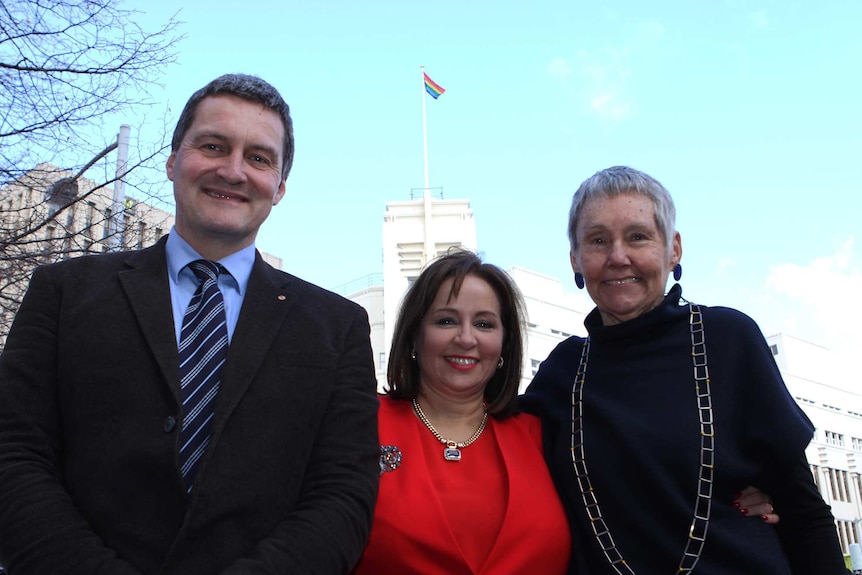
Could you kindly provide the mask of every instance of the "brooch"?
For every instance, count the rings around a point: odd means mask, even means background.
[[[402,454],[397,446],[389,445],[380,445],[380,456],[379,460],[380,474],[393,471],[400,466],[402,459]]]

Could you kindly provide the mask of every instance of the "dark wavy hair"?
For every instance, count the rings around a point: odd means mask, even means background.
[[[282,158],[282,180],[286,179],[292,166],[294,154],[294,136],[291,116],[289,107],[278,91],[270,84],[258,77],[245,74],[225,74],[213,80],[193,94],[187,102],[179,118],[172,137],[171,148],[173,152],[177,149],[186,133],[193,123],[198,106],[205,98],[220,95],[228,95],[238,97],[248,101],[258,103],[278,114],[282,121],[284,129],[283,149]]]
[[[497,369],[485,388],[484,396],[490,414],[497,418],[506,418],[515,412],[518,392],[522,371],[524,304],[521,294],[508,274],[496,266],[483,262],[479,256],[467,250],[458,249],[451,251],[435,260],[425,268],[407,292],[403,300],[395,326],[389,358],[387,378],[388,384],[387,392],[393,399],[410,400],[417,397],[420,385],[419,363],[410,357],[420,332],[422,321],[445,281],[453,278],[448,298],[457,297],[466,276],[474,276],[487,282],[493,289],[499,301],[501,320],[504,333],[502,352],[503,366]]]

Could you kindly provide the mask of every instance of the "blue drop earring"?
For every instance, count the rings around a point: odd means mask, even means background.
[[[574,280],[576,285],[579,289],[584,289],[585,285],[585,280],[583,275],[579,272],[575,272],[574,276]]]
[[[673,276],[675,281],[679,281],[681,279],[682,273],[682,269],[681,264],[677,263],[673,268]]]

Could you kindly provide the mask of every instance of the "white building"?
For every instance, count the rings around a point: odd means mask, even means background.
[[[843,550],[848,554],[848,544],[862,542],[862,396],[856,390],[861,382],[847,378],[852,371],[838,369],[828,349],[782,334],[767,338],[779,368],[790,391],[816,427],[815,437],[806,452],[817,484],[834,513]],[[375,274],[337,289],[369,312],[372,342],[379,390],[384,390],[389,349],[395,321],[403,294],[427,263],[453,246],[477,250],[475,223],[469,200],[445,200],[426,196],[422,199],[387,203],[383,226],[383,275]],[[564,292],[560,280],[517,267],[507,270],[521,291],[527,307],[527,339],[521,388],[522,392],[542,362],[558,343],[571,335],[585,335],[584,320],[590,309],[582,309],[575,294]]]
[[[519,391],[523,392],[537,371],[540,363],[546,358],[558,343],[572,335],[586,336],[586,330],[583,324],[586,315],[590,310],[580,310],[574,294],[564,292],[561,281],[520,267],[514,267],[507,270],[514,280],[522,294],[526,305],[527,318],[526,345],[522,382]]]
[[[383,275],[371,275],[341,287],[337,290],[365,308],[369,314],[372,347],[375,359],[378,388],[383,391],[386,380],[386,371],[394,327],[403,295],[428,262],[445,253],[453,247],[477,250],[475,222],[469,200],[436,198],[427,193],[422,199],[386,203],[383,227]],[[560,281],[516,266],[508,271],[523,294],[527,309],[527,351],[525,355],[521,391],[525,389],[540,363],[559,341],[573,334],[584,334],[583,321],[586,314],[575,309],[573,296],[564,292]]]
[[[862,542],[862,479],[862,395],[859,391],[862,377],[842,364],[841,359],[825,348],[785,334],[777,334],[767,339],[787,387],[816,428],[814,437],[806,452],[815,480],[826,502],[832,507],[843,549],[847,553],[849,544]]]
[[[375,359],[378,387],[382,390],[386,380],[386,369],[395,321],[403,295],[428,262],[445,253],[453,246],[476,250],[475,223],[469,200],[435,198],[426,190],[423,198],[411,200],[387,202],[383,226],[383,277],[369,276],[369,281],[364,284],[355,282],[339,289],[343,293],[367,309],[371,324],[371,340]]]

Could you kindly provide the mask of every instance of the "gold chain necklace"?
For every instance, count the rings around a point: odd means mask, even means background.
[[[685,548],[676,574],[690,574],[699,560],[705,543],[710,516],[714,476],[715,439],[714,424],[703,322],[700,306],[689,303],[690,314],[691,352],[694,371],[694,384],[699,415],[701,440],[699,473],[696,498],[692,520],[688,530]],[[583,417],[583,391],[590,347],[590,337],[584,340],[580,362],[572,388],[572,438],[571,449],[573,465],[579,488],[593,532],[612,568],[618,575],[635,575],[634,571],[622,555],[616,544],[604,518],[588,473],[585,457]]]
[[[412,404],[414,412],[423,424],[429,429],[436,439],[445,445],[443,453],[444,459],[448,461],[461,461],[461,448],[467,447],[477,440],[484,431],[488,418],[487,408],[484,412],[483,418],[478,428],[471,437],[464,441],[458,442],[444,438],[433,426],[427,418],[417,400],[414,397]]]

